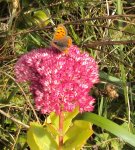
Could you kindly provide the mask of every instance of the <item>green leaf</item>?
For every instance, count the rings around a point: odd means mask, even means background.
[[[59,133],[58,128],[56,128],[53,124],[49,123],[45,123],[44,125],[45,125],[48,131],[52,134],[55,139],[56,139],[57,136],[58,138]]]
[[[135,135],[131,133],[121,126],[120,126],[117,124],[103,117],[93,113],[86,113],[82,114],[79,118],[79,121],[81,116],[81,119],[87,121],[91,122],[96,125],[108,131],[113,134],[122,139],[126,142],[135,147]]]
[[[10,94],[6,100],[6,102],[7,102],[11,101],[12,97],[13,99],[14,97],[18,90],[17,91],[18,87],[17,87],[13,89]]]
[[[33,17],[34,23],[40,27],[41,27],[41,28],[46,26],[51,22],[49,18],[50,18],[49,12],[47,8],[46,11],[47,12],[40,10],[39,10],[35,12],[34,13]]]
[[[127,24],[125,28],[124,27],[124,31],[131,32],[129,33],[135,34],[135,25],[133,24]],[[133,37],[132,41],[133,40],[135,39],[133,35],[132,39]],[[130,36],[130,38],[131,38],[131,37]]]
[[[122,83],[120,79],[113,76],[111,76],[106,73],[102,71],[100,71],[100,78],[103,80],[117,84],[120,84],[121,86]]]
[[[58,146],[51,134],[44,128],[43,127],[43,126],[35,122],[32,122],[30,125],[30,127],[27,133],[27,142],[31,149],[32,150],[44,150],[57,149],[58,147]]]
[[[90,123],[86,121],[79,120],[75,120],[73,124],[69,129],[65,135],[64,142],[65,140],[63,149],[65,150],[69,150],[69,148],[71,149],[80,150],[81,147],[85,144],[87,140],[93,133],[93,131]]]
[[[80,39],[76,33],[72,25],[70,25],[71,33],[72,31],[72,36],[74,40],[77,44],[78,46],[80,42]]]
[[[123,148],[123,146],[124,144],[118,140],[113,140],[112,139],[111,144],[112,149],[117,150],[122,150]]]
[[[79,109],[76,109],[72,112],[63,112],[64,114],[64,128],[63,126],[64,129],[63,130],[65,134],[67,130],[68,130],[72,123],[73,118],[77,115],[79,111],[77,110]],[[49,117],[48,115],[47,121],[49,118],[50,122],[51,123],[56,127],[54,128],[57,128],[58,130],[59,126],[59,116],[54,113],[51,113]]]

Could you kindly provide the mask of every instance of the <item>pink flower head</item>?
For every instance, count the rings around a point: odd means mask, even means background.
[[[69,50],[69,54],[62,53],[58,53],[55,48],[50,48],[34,50],[22,56],[18,61],[15,66],[15,72],[18,82],[26,81],[30,81],[30,89],[33,94],[36,106],[37,109],[44,113],[56,112],[58,114],[62,111],[72,111],[79,106],[80,112],[89,111],[93,111],[93,104],[95,100],[88,94],[90,90],[93,86],[93,84],[97,83],[99,79],[98,76],[98,67],[94,59],[85,52],[82,53],[77,47],[72,45]]]

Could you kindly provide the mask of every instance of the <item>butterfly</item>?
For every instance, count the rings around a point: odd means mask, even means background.
[[[58,27],[57,27],[55,32],[54,33],[53,38],[51,42],[51,46],[55,47],[57,49],[62,52],[67,53],[68,53],[69,49],[72,44],[72,40],[70,36],[67,36],[67,30],[63,24],[59,24]]]

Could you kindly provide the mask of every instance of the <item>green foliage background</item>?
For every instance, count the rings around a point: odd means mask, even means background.
[[[6,150],[8,149],[25,150],[29,148],[26,142],[26,133],[29,123],[32,121],[39,120],[42,124],[46,117],[38,112],[34,112],[34,103],[28,88],[27,84],[21,84],[16,83],[14,73],[14,66],[18,58],[23,54],[34,49],[45,47],[49,47],[50,42],[54,33],[54,29],[58,24],[63,23],[66,27],[70,36],[72,37],[73,43],[79,46],[82,51],[86,51],[95,58],[99,65],[100,75],[100,83],[95,86],[91,94],[96,97],[96,101],[94,113],[109,119],[122,126],[133,134],[135,134],[135,56],[135,4],[134,0],[113,0],[109,1],[101,0],[64,0],[62,1],[56,0],[0,0],[0,149]],[[84,149],[95,149],[93,148],[109,150],[134,149],[134,148],[105,130],[97,126],[94,126],[94,133],[85,146]],[[108,93],[106,87],[107,83],[112,86],[112,91],[116,94]],[[21,122],[17,122],[15,119],[19,120]]]

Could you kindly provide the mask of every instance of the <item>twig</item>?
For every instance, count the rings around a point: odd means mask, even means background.
[[[119,31],[126,34],[135,35],[135,33],[127,32],[129,31],[124,31],[121,29],[122,30],[115,28],[110,27],[99,25],[89,25],[95,27],[95,26],[98,27],[105,28],[117,31]],[[77,22],[76,24],[78,24]],[[79,22],[79,24],[80,24],[80,23]]]
[[[23,127],[28,129],[29,127],[29,126],[23,123],[10,115],[6,113],[0,109],[0,113],[13,121],[22,126],[23,126]]]
[[[123,18],[121,17],[126,18],[127,17],[131,18],[135,18],[135,15],[133,14],[129,14],[131,15],[113,15],[107,16],[109,15],[105,16],[102,16],[91,18],[80,19],[75,21],[68,21],[64,23],[66,24],[70,24],[75,22],[75,23],[79,22],[83,23],[81,22],[87,21],[100,20],[110,19]]]
[[[127,40],[123,41],[113,41],[107,40],[109,41],[97,41],[89,43],[90,44],[86,44],[83,46],[88,47],[86,46],[91,47],[103,46],[108,45],[122,45],[131,44],[135,44],[135,40],[129,40],[125,41]]]
[[[15,147],[17,143],[21,129],[21,127],[19,125],[18,131],[16,135],[15,140],[12,146],[11,150],[15,150]]]
[[[4,17],[6,18],[0,18],[0,22],[5,21],[9,19],[9,17]]]

